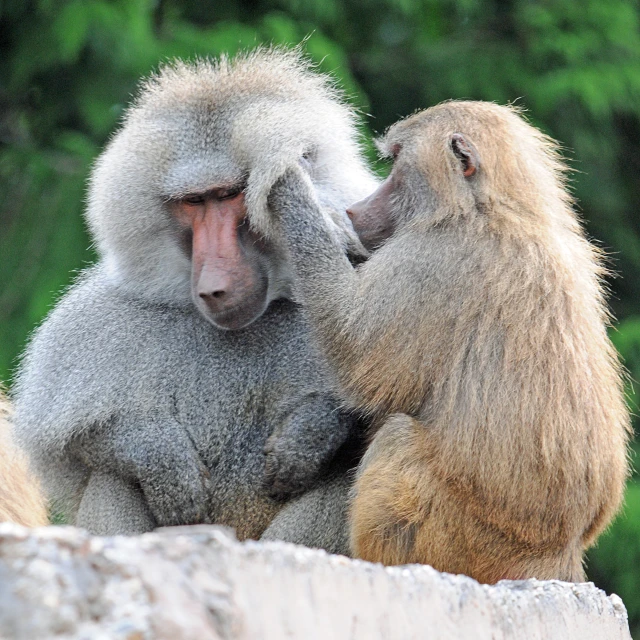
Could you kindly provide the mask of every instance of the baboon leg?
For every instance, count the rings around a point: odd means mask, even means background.
[[[578,541],[552,549],[542,546],[537,553],[509,534],[477,518],[468,501],[452,492],[434,472],[434,465],[427,457],[428,428],[406,415],[395,415],[388,419],[376,435],[360,464],[351,499],[351,549],[355,557],[391,565],[417,562],[431,565],[438,570],[472,575],[481,582],[494,583],[502,579],[553,578],[574,581],[585,580],[582,565],[582,544]]]
[[[104,536],[115,535],[134,535],[154,530],[156,524],[150,512],[143,495],[139,488],[114,474],[99,472],[92,472],[84,492],[75,521],[74,525],[87,529],[91,534]]]
[[[347,473],[342,473],[287,503],[274,519],[262,536],[260,540],[279,540],[326,550],[330,553],[349,555],[348,530],[347,518],[349,489],[351,483]]]
[[[570,582],[584,582],[586,578],[583,563],[583,545],[577,539],[574,544],[570,544],[559,550],[543,553],[537,556],[527,556],[515,561],[511,570],[504,575],[494,575],[490,569],[487,573],[492,579],[485,582],[496,582],[501,579],[524,579],[532,577],[542,580],[550,580],[555,579]]]
[[[464,566],[466,555],[465,545],[459,533],[460,527],[453,526],[459,514],[446,512],[437,480],[431,475],[422,444],[425,427],[406,415],[394,415],[385,422],[371,443],[359,467],[351,501],[351,550],[356,557],[389,565],[417,562],[426,563],[452,571]]]

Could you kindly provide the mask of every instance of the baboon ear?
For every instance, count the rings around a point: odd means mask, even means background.
[[[474,175],[477,171],[480,165],[480,160],[479,155],[473,144],[465,138],[462,134],[454,133],[451,137],[450,143],[453,152],[460,161],[464,176],[468,178]]]

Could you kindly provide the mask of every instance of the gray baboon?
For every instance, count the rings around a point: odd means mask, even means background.
[[[380,247],[368,261],[354,269],[325,228],[307,175],[295,166],[276,184],[269,200],[282,226],[311,323],[350,403],[369,412],[378,428],[359,468],[352,502],[352,549],[358,557],[390,564],[422,561],[444,571],[465,573],[483,582],[530,577],[582,580],[582,551],[592,544],[620,506],[627,472],[626,447],[630,422],[623,398],[620,366],[606,332],[608,316],[600,280],[603,273],[599,252],[586,241],[563,184],[565,169],[551,140],[526,123],[514,109],[481,102],[449,102],[415,115],[391,127],[380,148],[396,159],[390,176],[373,195],[349,209],[356,230],[369,248]]]
[[[16,422],[20,438],[30,453],[50,495],[78,525],[100,534],[141,532],[162,525],[214,522],[235,527],[239,538],[258,537],[272,523],[267,535],[344,551],[347,537],[337,534],[346,511],[347,482],[337,461],[329,470],[326,465],[349,438],[353,418],[339,409],[323,362],[308,341],[308,329],[291,294],[292,278],[281,240],[274,235],[265,201],[275,178],[295,159],[303,158],[334,241],[355,256],[364,253],[345,212],[348,202],[369,192],[376,184],[361,158],[353,113],[342,101],[327,78],[312,71],[298,53],[261,49],[232,60],[171,64],[146,82],[119,130],[97,162],[91,180],[87,219],[101,258],[97,266],[88,270],[62,299],[37,332],[28,350],[18,379]],[[282,498],[314,489],[288,505],[281,521],[273,518],[284,508]],[[303,530],[289,530],[296,520]]]
[[[11,421],[11,406],[0,389],[0,522],[13,522],[26,526],[45,526],[48,521],[45,503],[38,484],[36,480],[29,471],[26,458],[13,442]]]

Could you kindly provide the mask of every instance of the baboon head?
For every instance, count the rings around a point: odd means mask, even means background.
[[[346,106],[328,78],[313,71],[297,51],[260,49],[233,59],[168,64],[143,84],[120,129],[97,162],[91,181],[87,219],[108,273],[115,283],[134,295],[160,303],[194,303],[204,317],[221,329],[239,329],[259,318],[273,299],[291,296],[292,277],[285,252],[267,213],[266,198],[273,183],[292,162],[299,162],[310,175],[324,214],[344,249],[354,254],[365,253],[345,213],[346,205],[374,189],[375,182],[363,162],[359,148],[353,110]]]
[[[565,208],[555,206],[558,201],[568,205],[570,198],[563,187],[566,170],[551,139],[526,123],[517,109],[484,102],[464,101],[451,101],[436,106],[414,115],[392,126],[378,144],[382,155],[393,159],[393,167],[387,179],[367,198],[349,207],[348,212],[354,227],[366,248],[375,250],[397,229],[410,224],[435,224],[490,213],[490,224],[513,233],[522,233],[551,224],[561,211],[561,224],[573,225],[573,218],[564,215]]]

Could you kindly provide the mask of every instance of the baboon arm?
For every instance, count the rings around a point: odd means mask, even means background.
[[[383,254],[385,248],[378,251],[369,262],[356,269],[351,265],[343,249],[333,238],[306,176],[300,168],[294,166],[275,183],[269,198],[270,208],[280,224],[296,274],[297,293],[323,350],[337,375],[342,388],[354,405],[382,411],[406,411],[424,398],[426,383],[415,371],[426,371],[423,365],[424,353],[434,352],[431,343],[436,325],[432,327],[424,311],[416,312],[419,295],[397,296],[399,276],[408,277],[403,269],[413,269],[411,256],[402,256],[402,264],[391,264]],[[424,349],[416,350],[414,336],[419,322]],[[415,280],[425,287],[429,276],[421,271]],[[404,362],[406,366],[398,367],[388,361],[391,352],[395,360]],[[410,246],[405,253],[411,253]]]
[[[292,167],[276,182],[269,196],[269,206],[281,225],[281,233],[284,238],[296,276],[296,297],[301,301],[316,338],[338,378],[342,391],[346,393],[354,406],[366,406],[369,395],[355,381],[354,370],[367,360],[371,340],[362,327],[372,324],[369,317],[376,306],[363,304],[362,279],[349,261],[342,246],[334,238],[318,204],[306,174],[298,167]]]
[[[267,442],[264,451],[266,455],[265,476],[265,483],[270,495],[280,498],[287,495],[300,493],[314,484],[338,451],[352,433],[356,433],[356,417],[350,413],[340,409],[338,399],[330,393],[313,393],[296,400],[295,407],[288,406],[284,408],[282,420]]]
[[[209,471],[201,460],[187,431],[176,421],[166,417],[142,416],[115,417],[106,424],[99,425],[73,441],[69,446],[69,454],[78,459],[93,472],[99,472],[121,478],[125,483],[134,484],[140,487],[152,515],[160,526],[201,523],[206,521],[208,497],[211,493]]]
[[[315,197],[310,181],[299,167],[291,167],[274,185],[269,197],[269,205],[272,211],[280,220],[297,278],[298,294],[302,297],[306,311],[311,316],[314,325],[321,333],[321,338],[347,323],[352,312],[352,303],[357,291],[357,276],[343,249],[332,236]]]

